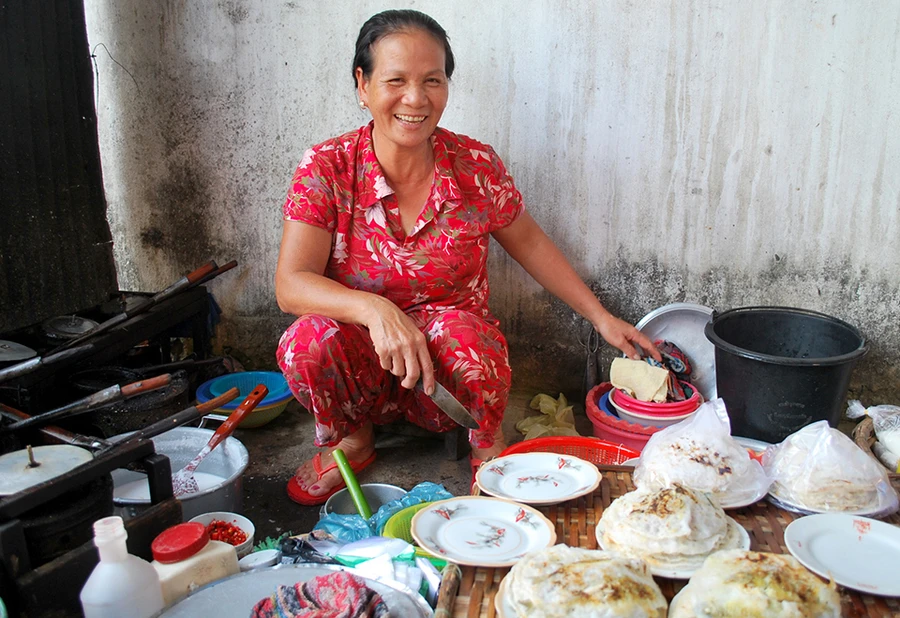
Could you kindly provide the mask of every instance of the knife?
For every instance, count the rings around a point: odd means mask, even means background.
[[[448,390],[435,380],[434,384],[435,386],[434,392],[430,397],[439,408],[453,420],[462,426],[471,429],[478,429],[479,425],[469,412]],[[424,387],[421,377],[416,384],[416,388],[424,393]]]

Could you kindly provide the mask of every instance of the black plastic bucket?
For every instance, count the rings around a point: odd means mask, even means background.
[[[818,312],[784,307],[744,307],[715,314],[705,328],[705,334],[715,347],[717,394],[724,400],[732,426],[732,434],[777,443],[795,431],[813,422],[826,419],[833,428],[840,420],[853,365],[868,352],[865,341],[857,329],[843,321]]]

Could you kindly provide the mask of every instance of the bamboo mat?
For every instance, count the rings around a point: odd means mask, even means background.
[[[595,526],[605,508],[616,498],[633,489],[631,474],[633,467],[600,466],[603,479],[597,490],[590,495],[559,504],[539,508],[556,526],[557,542],[590,549],[598,549],[594,532]],[[489,568],[464,566],[458,592],[452,603],[451,617],[456,618],[496,618],[494,600],[500,582],[510,568]],[[728,511],[729,515],[739,522],[750,534],[752,550],[779,553],[788,553],[783,538],[784,529],[797,516],[763,501],[742,509]],[[840,588],[844,618],[900,618],[900,599],[878,597]],[[668,601],[685,585],[686,581],[656,578]],[[900,514],[896,514],[884,520],[900,526]]]

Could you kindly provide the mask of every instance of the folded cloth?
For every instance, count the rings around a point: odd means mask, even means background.
[[[327,575],[318,576],[306,582],[299,582],[291,586],[280,585],[272,596],[261,600],[254,606],[250,618],[385,618],[389,616],[389,610],[379,594],[368,587],[362,578],[342,571],[338,571]]]
[[[643,401],[665,402],[667,400],[669,371],[665,368],[652,366],[646,362],[617,357],[613,359],[610,368],[610,381],[615,388],[622,389],[632,396]]]

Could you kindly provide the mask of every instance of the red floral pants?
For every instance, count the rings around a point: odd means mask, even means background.
[[[401,387],[399,379],[382,368],[367,329],[316,315],[307,315],[296,320],[281,337],[277,352],[278,363],[295,397],[316,419],[315,445],[332,446],[370,421],[376,424],[386,424],[403,418],[430,431],[444,432],[458,426],[421,392]],[[511,381],[506,340],[494,324],[467,312],[456,309],[437,312],[414,311],[407,313],[425,335],[434,364],[437,380],[456,396],[479,423],[480,429],[470,431],[469,440],[475,448],[486,448],[492,445],[507,403]]]

